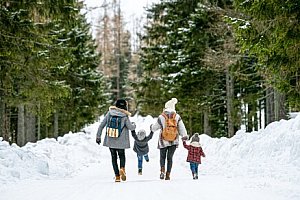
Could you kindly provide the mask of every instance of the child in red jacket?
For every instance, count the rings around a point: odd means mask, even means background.
[[[188,151],[187,162],[190,162],[190,168],[192,172],[193,178],[194,179],[198,179],[198,165],[201,164],[201,156],[204,157],[205,157],[205,155],[199,142],[200,142],[199,134],[197,133],[196,133],[192,136],[191,140],[190,145],[188,145],[186,144],[186,140],[183,140],[183,144],[184,146]]]

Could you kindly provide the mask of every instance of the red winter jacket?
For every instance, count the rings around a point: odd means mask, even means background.
[[[192,145],[188,145],[187,146],[186,141],[183,141],[184,148],[185,147],[188,151],[187,162],[193,162],[201,164],[201,156],[204,157],[205,157],[205,155],[203,151],[201,146],[197,147]]]

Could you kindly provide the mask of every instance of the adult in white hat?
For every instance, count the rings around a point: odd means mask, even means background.
[[[188,139],[187,132],[184,124],[179,114],[176,113],[176,111],[175,106],[178,101],[175,97],[165,103],[165,107],[163,111],[159,116],[156,122],[157,123],[152,124],[150,130],[154,132],[160,130],[158,144],[158,148],[160,151],[160,179],[170,180],[170,175],[172,167],[173,161],[173,156],[175,151],[179,144],[179,137],[180,135],[184,141],[184,139]],[[169,125],[165,122],[170,121],[170,119],[174,121],[174,129],[176,134],[171,138],[166,137],[165,134],[166,130],[169,129]],[[165,168],[166,158],[167,160],[167,168]]]

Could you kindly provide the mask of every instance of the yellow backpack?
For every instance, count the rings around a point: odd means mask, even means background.
[[[176,113],[173,113],[170,117],[168,116],[164,113],[162,113],[162,115],[165,119],[165,126],[163,130],[162,131],[162,138],[167,141],[169,141],[171,142],[175,140],[178,134],[177,125],[176,117]]]

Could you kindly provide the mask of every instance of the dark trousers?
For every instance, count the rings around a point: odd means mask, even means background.
[[[170,173],[171,171],[173,160],[173,156],[176,149],[177,148],[176,145],[171,145],[173,146],[170,146],[163,148],[160,149],[160,165],[161,167],[165,167],[165,161],[167,157],[167,171],[165,171]]]
[[[119,149],[109,148],[111,153],[112,163],[115,175],[118,176],[120,175],[119,170],[118,163],[117,161],[119,156],[120,162],[120,168],[126,167],[125,166],[125,160],[126,162],[125,155],[125,149]]]

